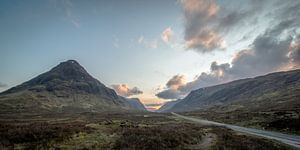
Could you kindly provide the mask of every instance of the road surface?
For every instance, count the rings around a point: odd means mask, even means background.
[[[254,135],[259,136],[270,139],[273,139],[284,143],[292,146],[298,149],[300,149],[300,136],[285,134],[277,132],[266,131],[257,129],[243,127],[227,124],[220,123],[211,121],[194,118],[185,116],[172,112],[172,114],[180,118],[181,118],[199,123],[205,125],[213,125],[226,127],[228,128],[236,131]]]

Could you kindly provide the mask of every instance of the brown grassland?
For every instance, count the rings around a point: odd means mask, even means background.
[[[14,115],[14,120],[12,116],[1,116],[0,123],[0,149],[219,149],[258,149],[262,150],[266,149],[292,149],[283,144],[277,142],[256,137],[237,133],[231,130],[225,128],[210,126],[203,126],[179,119],[169,114],[147,113],[102,113],[83,113],[79,114],[59,114],[27,116]]]

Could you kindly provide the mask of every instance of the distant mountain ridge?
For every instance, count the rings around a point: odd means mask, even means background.
[[[130,104],[125,98],[118,96],[114,90],[107,87],[89,74],[76,60],[68,60],[51,69],[51,70],[17,86],[0,93],[0,113],[29,112],[39,113],[50,112],[73,112],[90,111],[94,112],[121,110],[130,110],[137,109]]]
[[[171,107],[163,112],[181,112],[199,110],[203,110],[211,108],[215,108],[218,110],[230,111],[238,109],[244,109],[253,111],[267,109],[265,110],[276,109],[282,110],[287,109],[300,109],[300,70],[291,70],[293,71],[279,72],[273,73],[266,75],[253,78],[244,79],[238,80],[223,84],[209,87],[201,88],[197,90],[193,91],[189,94],[183,99],[173,103],[176,103]]]

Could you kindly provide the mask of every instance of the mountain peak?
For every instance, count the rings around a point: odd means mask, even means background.
[[[53,74],[55,76],[60,75],[58,76],[62,79],[67,79],[67,80],[71,79],[73,80],[92,79],[92,78],[88,73],[77,61],[73,60],[67,60],[69,61],[62,62],[58,65],[49,71],[48,74]]]
[[[81,67],[81,65],[75,60],[69,60],[62,62],[57,66],[63,66],[67,65],[70,66],[74,66]]]
[[[69,60],[67,61],[61,62],[61,63],[53,68],[49,71],[42,74],[18,86],[8,90],[5,92],[8,93],[18,91],[26,89],[31,89],[34,87],[45,87],[45,89],[51,91],[55,90],[70,89],[77,91],[84,91],[90,93],[97,93],[105,91],[111,91],[110,89],[106,89],[105,85],[104,85],[100,82],[91,76],[77,61],[73,60]],[[112,96],[113,94],[115,98],[116,96],[117,95],[112,92]],[[111,92],[105,92],[107,93],[111,93]]]

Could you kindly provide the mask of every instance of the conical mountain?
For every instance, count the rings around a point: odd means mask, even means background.
[[[68,60],[51,69],[51,70],[36,77],[22,84],[12,88],[0,94],[0,112],[5,113],[10,112],[14,113],[19,112],[29,112],[39,113],[50,112],[79,112],[94,111],[98,112],[105,111],[110,111],[129,110],[134,108],[126,100],[117,95],[115,91],[107,87],[89,74],[76,60]]]

